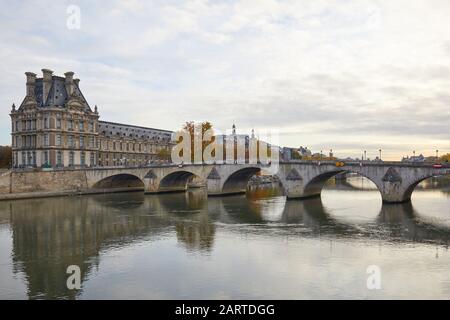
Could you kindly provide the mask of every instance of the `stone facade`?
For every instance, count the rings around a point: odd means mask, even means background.
[[[109,122],[99,121],[99,137],[98,141],[99,155],[99,165],[103,166],[132,165],[142,165],[158,161],[168,161],[171,148],[171,136],[172,132],[163,130]]]
[[[54,76],[52,70],[43,69],[43,78],[37,78],[33,72],[26,72],[26,95],[18,110],[13,103],[11,113],[13,168],[36,167],[73,167],[96,166],[141,165],[161,158],[161,154],[170,154],[172,132],[168,131],[100,121],[97,105],[93,111],[79,88],[79,79],[73,79],[74,72],[66,72],[64,77]]]

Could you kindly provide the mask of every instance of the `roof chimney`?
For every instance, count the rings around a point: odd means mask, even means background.
[[[35,88],[36,78],[36,74],[31,72],[26,72],[25,74],[27,79],[26,84],[26,95],[29,96],[35,97]]]
[[[53,71],[48,69],[44,69],[40,70],[43,72],[43,95],[42,99],[43,99],[42,103],[45,104],[47,100],[52,84],[52,77]]]
[[[65,73],[65,83],[67,94],[69,97],[73,94],[74,90],[74,82],[73,78],[74,72],[73,72],[70,71]]]

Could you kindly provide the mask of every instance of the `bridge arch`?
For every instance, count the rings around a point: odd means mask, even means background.
[[[412,195],[412,194],[417,186],[417,185],[426,180],[431,178],[436,177],[450,175],[450,172],[444,172],[446,173],[429,174],[425,175],[414,181],[408,186],[407,186],[403,196],[404,199],[410,200]]]
[[[323,188],[328,180],[333,177],[341,173],[345,174],[350,173],[356,174],[365,178],[369,179],[376,187],[382,197],[382,188],[377,182],[377,180],[364,173],[357,170],[348,170],[350,169],[340,170],[336,169],[336,170],[327,171],[319,174],[307,182],[304,187],[304,193],[306,197],[320,196]]]
[[[257,167],[246,167],[237,170],[230,174],[225,180],[222,187],[222,193],[225,194],[243,193],[246,191],[249,179],[256,174],[261,173],[261,168]]]
[[[132,174],[126,173],[120,173],[118,174],[112,175],[104,178],[96,182],[92,187],[92,189],[110,189],[131,190],[144,190],[144,182],[137,176]]]
[[[178,170],[168,174],[163,177],[159,183],[158,192],[168,192],[185,191],[187,188],[188,182],[195,177],[199,177],[194,173],[187,170]]]

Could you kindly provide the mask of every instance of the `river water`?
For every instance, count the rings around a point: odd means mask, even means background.
[[[415,189],[411,203],[400,205],[383,205],[379,193],[367,179],[352,176],[346,181],[329,181],[320,198],[288,201],[272,186],[251,188],[247,195],[208,198],[203,189],[192,189],[185,193],[148,195],[138,192],[0,202],[0,299],[245,299],[358,299],[425,298],[450,299],[450,184],[449,180],[437,179],[426,180]],[[67,289],[67,268],[71,265],[79,266],[81,273],[81,289]]]

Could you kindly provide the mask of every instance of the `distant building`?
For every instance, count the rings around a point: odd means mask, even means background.
[[[297,150],[298,153],[303,157],[303,156],[310,157],[312,154],[311,150],[310,150],[306,147],[304,147],[300,146]]]
[[[300,146],[299,148],[285,147],[281,148],[280,150],[282,159],[286,161],[291,160],[299,159],[312,156],[312,152],[306,147]]]
[[[408,157],[403,157],[401,161],[404,162],[425,162],[426,158],[421,154],[417,156],[410,156],[412,157],[406,156]]]

